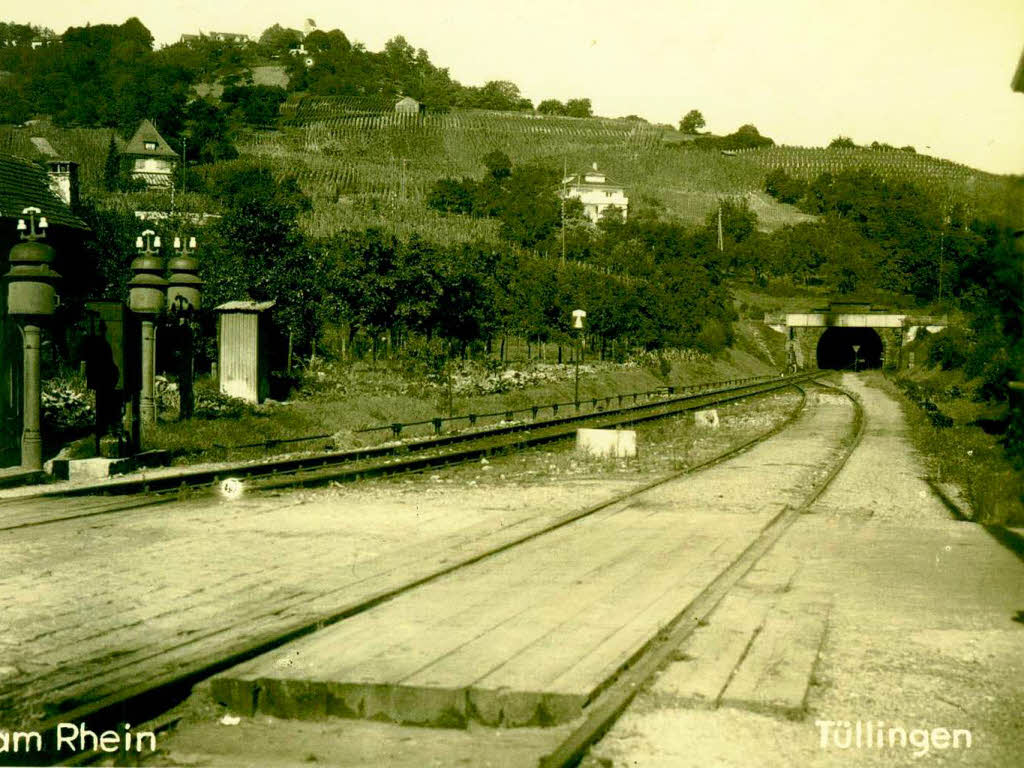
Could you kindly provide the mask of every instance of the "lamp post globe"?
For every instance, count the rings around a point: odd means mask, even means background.
[[[175,237],[173,243],[176,254],[169,262],[170,277],[168,282],[167,297],[169,311],[178,318],[180,337],[180,368],[178,373],[179,393],[179,420],[190,419],[194,410],[193,381],[194,317],[200,306],[203,282],[198,276],[199,262],[193,255],[197,249],[197,242],[194,236],[186,238]]]
[[[582,309],[576,309],[572,311],[573,328],[577,330],[579,334],[579,340],[577,352],[575,359],[575,367],[574,402],[576,411],[580,410],[579,385],[579,371],[580,359],[582,356],[585,340],[584,333],[584,321],[586,317],[586,311]]]
[[[50,267],[56,256],[54,249],[41,240],[45,238],[48,224],[44,216],[35,217],[42,212],[37,207],[26,207],[21,213],[29,219],[20,218],[17,226],[22,242],[13,246],[9,254],[10,270],[5,276],[7,281],[8,314],[25,318],[42,318],[52,316],[57,308],[56,282],[62,277]]]
[[[170,276],[168,281],[167,296],[168,307],[179,312],[186,311],[186,308],[194,311],[200,308],[202,281],[198,276],[199,262],[193,255],[197,248],[196,237],[189,237],[186,241],[176,236],[173,242],[176,255],[168,261]]]
[[[162,277],[163,261],[159,256],[161,241],[153,230],[145,230],[136,240],[136,245],[140,255],[130,264],[135,276],[128,284],[130,309],[137,314],[156,317],[163,309],[168,281]]]
[[[54,314],[58,303],[55,283],[62,277],[50,267],[56,256],[53,247],[39,241],[45,237],[48,222],[39,208],[31,206],[23,209],[22,214],[29,219],[20,218],[17,227],[22,241],[12,248],[9,255],[10,271],[6,274],[8,313],[21,321],[23,335],[23,426],[21,452],[21,465],[27,469],[42,470],[40,349],[41,345],[41,323]]]
[[[162,277],[163,262],[158,253],[161,243],[154,231],[147,229],[135,240],[139,255],[130,265],[136,274],[129,283],[129,305],[132,311],[141,316],[141,382],[139,404],[139,418],[143,429],[156,424],[156,407],[154,395],[156,355],[155,346],[155,320],[164,308],[168,281]]]

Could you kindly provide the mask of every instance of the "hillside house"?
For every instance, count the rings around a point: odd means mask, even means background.
[[[289,47],[288,52],[290,56],[301,58],[307,68],[314,65],[314,59],[309,50],[305,48],[304,43],[300,42]]]
[[[597,223],[604,211],[613,206],[621,210],[624,220],[628,213],[628,199],[623,186],[608,179],[606,175],[597,169],[595,162],[590,170],[570,175],[563,179],[561,196],[565,199],[578,199],[582,202],[585,215],[593,222]]]
[[[79,166],[77,162],[66,159],[56,151],[48,139],[41,137],[31,137],[30,141],[35,151],[35,156],[45,162],[50,190],[66,205],[73,209],[79,205],[80,197]]]
[[[210,32],[207,36],[212,39],[217,41],[238,44],[243,44],[249,42],[249,36],[241,33],[221,32]]]
[[[143,120],[136,131],[123,150],[122,155],[128,164],[132,177],[143,180],[149,188],[173,186],[173,176],[178,160],[177,154],[167,143],[149,120]]]
[[[417,115],[425,111],[424,105],[411,97],[406,96],[397,101],[394,106],[395,113],[401,115]]]
[[[221,42],[226,42],[240,45],[249,42],[249,36],[241,33],[219,32],[215,32],[205,33],[200,30],[199,34],[182,34],[179,39],[180,43],[190,43],[197,42],[203,39],[208,39]]]

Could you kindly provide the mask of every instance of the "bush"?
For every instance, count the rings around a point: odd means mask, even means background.
[[[696,345],[699,349],[711,355],[716,355],[726,348],[729,341],[729,334],[723,324],[714,320],[709,320],[701,329],[697,336]]]
[[[95,422],[95,398],[93,393],[87,389],[84,382],[77,378],[58,378],[43,381],[41,395],[41,418],[44,430],[60,432],[91,427]]]
[[[215,390],[207,389],[196,389],[195,394],[194,417],[206,419],[227,418],[239,418],[255,411],[249,403],[239,398],[231,397]]]
[[[970,344],[966,335],[961,331],[947,328],[927,339],[927,359],[932,366],[937,365],[943,370],[950,370],[964,366],[970,353]]]

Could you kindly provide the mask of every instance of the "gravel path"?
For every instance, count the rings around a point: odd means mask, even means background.
[[[784,593],[831,600],[828,631],[813,676],[804,719],[795,722],[728,708],[705,711],[668,704],[643,691],[607,736],[591,751],[590,765],[687,767],[806,766],[816,767],[913,765],[1018,766],[1024,751],[1024,734],[1019,713],[1024,710],[1024,627],[1019,621],[1024,602],[1024,566],[977,525],[952,520],[921,479],[922,464],[909,445],[900,405],[872,383],[874,374],[844,375],[842,384],[860,396],[868,415],[863,441],[846,467],[808,515],[798,520],[756,568],[763,583],[785,583]],[[925,746],[899,745],[866,746],[866,723],[923,731],[915,738]],[[822,746],[823,727],[815,721],[840,723],[838,742],[830,732]],[[862,747],[846,741],[847,722],[853,735],[857,721],[862,724]],[[971,746],[961,734],[955,749],[948,737],[956,729],[971,731]]]

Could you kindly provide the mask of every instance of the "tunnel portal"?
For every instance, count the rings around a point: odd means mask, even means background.
[[[868,368],[878,368],[882,367],[883,347],[882,339],[876,330],[866,327],[829,327],[824,331],[817,345],[817,366],[822,369],[853,369],[856,355],[857,368],[861,370]],[[853,348],[856,344],[860,349],[855,353]]]

